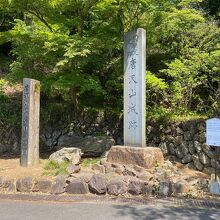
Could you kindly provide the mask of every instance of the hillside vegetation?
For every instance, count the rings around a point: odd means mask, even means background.
[[[24,77],[30,77],[41,81],[42,101],[42,123],[49,123],[48,121],[65,117],[65,121],[71,121],[71,117],[78,112],[90,109],[97,111],[112,112],[120,116],[123,108],[123,33],[138,27],[146,28],[147,36],[147,69],[146,73],[147,93],[147,117],[207,116],[218,116],[220,112],[220,82],[219,78],[220,72],[220,44],[219,12],[220,1],[214,0],[87,0],[0,0],[0,121],[15,124],[20,123],[21,97],[19,85]]]

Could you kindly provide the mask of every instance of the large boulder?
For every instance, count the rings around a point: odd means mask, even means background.
[[[49,180],[45,179],[41,179],[37,181],[34,186],[32,191],[35,192],[50,193],[51,191],[52,182]]]
[[[149,185],[145,182],[141,181],[137,179],[133,179],[129,182],[128,187],[128,193],[132,194],[133,195],[147,194],[153,191],[152,190],[152,189],[150,185]]]
[[[66,177],[62,175],[61,175],[57,176],[57,177],[55,181],[56,182],[52,184],[51,189],[51,194],[61,194],[65,192],[66,181]]]
[[[173,187],[173,182],[169,181],[161,181],[159,184],[159,195],[162,196],[171,196],[171,193],[172,195],[174,188],[173,190],[174,185]]]
[[[198,155],[194,155],[193,154],[192,159],[196,168],[200,171],[202,171],[204,167],[203,166],[199,159],[199,156]]]
[[[24,178],[18,179],[16,182],[16,187],[18,192],[31,192],[33,185],[32,178],[30,177],[26,177]]]
[[[174,192],[177,193],[188,193],[190,189],[189,183],[185,180],[183,180],[176,182],[174,185]]]
[[[112,137],[108,136],[101,136],[97,137],[89,136],[87,137],[82,138],[78,137],[79,138],[73,137],[75,138],[69,137],[63,137],[59,140],[57,149],[60,149],[65,146],[66,147],[75,147],[81,149],[85,157],[96,157],[100,156],[111,148],[115,143],[114,139]]]
[[[89,191],[87,183],[81,178],[76,178],[78,179],[75,179],[71,182],[69,184],[66,188],[66,192],[69,194],[85,194],[89,193]]]
[[[15,182],[14,179],[10,179],[6,178],[7,179],[2,179],[2,183],[1,186],[3,191],[10,192],[15,192],[16,190]]]
[[[52,161],[60,163],[65,162],[63,161],[71,162],[71,163],[76,165],[80,163],[81,158],[82,154],[81,149],[75,148],[71,147],[73,148],[62,148],[61,150],[57,151],[54,153],[50,155],[49,160]]]
[[[127,164],[134,165],[135,165],[146,168],[146,169],[150,169],[158,165],[162,165],[164,162],[164,158],[162,152],[160,148],[150,147],[140,147],[120,146],[112,146],[110,150],[107,155],[107,161],[111,163]]]
[[[94,174],[90,181],[89,182],[89,188],[92,193],[101,194],[105,194],[106,192],[106,183],[104,175],[98,174]]]
[[[127,183],[121,178],[116,177],[114,178],[109,182],[107,186],[107,190],[110,195],[116,195],[116,196],[125,194],[127,191]]]

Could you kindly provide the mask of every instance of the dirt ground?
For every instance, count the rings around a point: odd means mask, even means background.
[[[26,168],[20,166],[20,161],[19,156],[15,157],[16,156],[6,155],[5,155],[0,157],[0,176],[4,176],[5,177],[18,179],[19,178],[30,176],[34,178],[45,177],[50,178],[54,178],[49,175],[47,175],[47,173],[44,168],[45,166],[48,162],[48,155],[44,155],[41,157],[39,165],[31,167]],[[210,175],[185,167],[183,164],[177,163],[173,163],[173,164],[181,175],[182,177],[187,176],[195,178],[197,177],[199,178],[210,179]],[[85,170],[85,168],[82,169]]]
[[[0,156],[0,176],[11,179],[17,179],[30,176],[34,179],[47,179],[52,181],[57,177],[52,172],[45,169],[45,167],[48,163],[48,159],[49,155],[41,157],[39,165],[31,167],[26,168],[20,166],[20,160],[18,155],[17,157],[10,155]],[[172,162],[173,166],[172,170],[172,175],[171,179],[175,182],[179,179],[185,179],[189,184],[191,189],[189,193],[183,197],[190,198],[198,198],[217,199],[209,193],[209,189],[208,184],[210,180],[210,175],[189,168],[180,163],[176,162]],[[87,158],[82,161],[81,167],[81,171],[75,175],[76,177],[81,175],[94,173],[94,170],[92,170],[90,165],[96,163],[101,159],[91,159]],[[108,179],[108,176],[113,174],[109,173],[105,175]],[[201,187],[201,184],[205,186]],[[168,178],[169,180],[169,173]]]
[[[43,176],[44,171],[44,167],[46,163],[49,160],[45,159],[40,159],[40,162],[38,166],[28,167],[30,168],[21,167],[20,164],[20,160],[17,156],[17,158],[9,158],[5,157],[7,158],[0,158],[0,176],[6,177],[9,178],[14,178],[16,179],[24,177],[30,176],[34,178],[38,178]]]
[[[176,166],[179,171],[182,172],[183,177],[184,176],[192,176],[206,179],[210,177],[210,175],[204,173],[193,169],[191,169],[185,166],[185,165],[178,162],[173,162],[173,165]]]

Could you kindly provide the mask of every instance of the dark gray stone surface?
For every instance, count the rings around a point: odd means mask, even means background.
[[[69,194],[85,194],[89,193],[88,184],[83,180],[84,179],[78,178],[69,183],[66,187],[66,192]]]
[[[105,176],[100,174],[94,174],[90,180],[89,183],[89,188],[92,193],[101,194],[105,194],[106,192],[106,185]]]
[[[51,189],[51,193],[54,194],[61,194],[65,192],[66,180],[66,176],[60,175],[58,176],[57,177],[54,183],[52,184]]]
[[[30,192],[32,191],[33,183],[32,178],[30,177],[24,177],[26,178],[18,179],[16,182],[16,188],[18,192]]]
[[[110,181],[107,186],[107,188],[108,194],[112,195],[116,195],[116,196],[125,194],[127,191],[127,183],[122,179],[118,177],[116,177]]]

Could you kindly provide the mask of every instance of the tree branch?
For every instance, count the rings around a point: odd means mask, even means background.
[[[29,10],[26,11],[33,15],[37,17],[51,32],[55,32],[54,31],[53,29],[44,18],[43,15],[37,14],[36,12]]]

